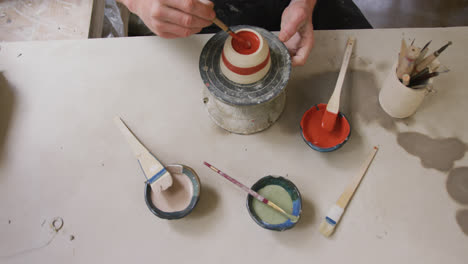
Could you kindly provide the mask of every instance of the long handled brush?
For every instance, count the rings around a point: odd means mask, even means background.
[[[359,173],[346,188],[335,204],[330,209],[327,214],[325,218],[320,225],[319,230],[324,236],[328,237],[332,234],[342,215],[352,197],[366,172],[377,152],[378,148],[375,146],[370,154],[364,163],[361,167]]]

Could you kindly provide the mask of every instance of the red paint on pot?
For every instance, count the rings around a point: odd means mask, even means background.
[[[231,43],[234,50],[239,53],[244,55],[248,55],[253,53],[257,51],[259,49],[260,45],[260,40],[258,36],[254,33],[249,31],[239,31],[237,34],[236,32],[237,38],[233,38]],[[250,48],[248,45],[247,46],[245,42],[251,43],[250,44]],[[238,39],[240,38],[241,40]]]
[[[319,104],[310,108],[303,116],[301,122],[301,126],[304,137],[307,141],[318,147],[326,149],[334,147],[344,142],[350,133],[350,126],[348,121],[342,115],[338,115],[334,129],[330,132],[322,128],[322,119],[324,114],[326,110],[326,104]]]
[[[231,71],[237,74],[242,75],[250,75],[255,73],[263,69],[268,64],[270,57],[270,53],[269,53],[264,61],[256,66],[253,67],[243,68],[235,66],[229,62],[225,56],[224,51],[222,51],[222,60],[225,66]]]
[[[231,31],[228,33],[235,39],[241,43],[246,49],[250,49],[251,45],[251,43],[247,41],[242,38],[241,38],[233,32]]]

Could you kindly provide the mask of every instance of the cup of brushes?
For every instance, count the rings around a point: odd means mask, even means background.
[[[379,101],[381,106],[386,113],[395,118],[405,118],[414,114],[422,103],[426,95],[432,90],[433,82],[433,78],[449,70],[440,70],[441,64],[437,57],[453,42],[449,42],[433,53],[425,57],[428,52],[430,41],[422,48],[418,48],[412,44],[408,47],[403,38],[398,59],[393,65],[383,84],[379,94]]]

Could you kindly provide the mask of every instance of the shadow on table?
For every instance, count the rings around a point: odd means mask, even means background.
[[[208,231],[217,220],[215,216],[216,207],[217,207],[219,199],[219,195],[214,188],[210,187],[211,186],[202,185],[201,193],[199,202],[191,213],[182,219],[170,221],[170,224],[173,229],[179,233],[189,235],[198,236]]]
[[[4,72],[0,72],[0,164],[1,164],[5,150],[9,127],[11,122],[15,102],[15,98],[13,88],[8,82],[3,73]]]
[[[302,199],[302,205],[303,207],[300,220],[297,223],[292,229],[280,232],[272,231],[273,233],[272,235],[281,243],[289,247],[300,247],[306,245],[311,236],[310,230],[314,227],[317,219],[316,215],[315,208],[312,202],[308,200],[303,196]]]

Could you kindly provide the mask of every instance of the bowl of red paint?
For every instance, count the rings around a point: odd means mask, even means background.
[[[327,104],[316,104],[304,113],[300,124],[301,130],[301,134],[305,142],[313,149],[320,152],[329,152],[338,149],[346,143],[350,137],[351,131],[350,125],[345,115],[339,112],[334,129],[330,132],[322,128],[322,119],[326,109]]]

